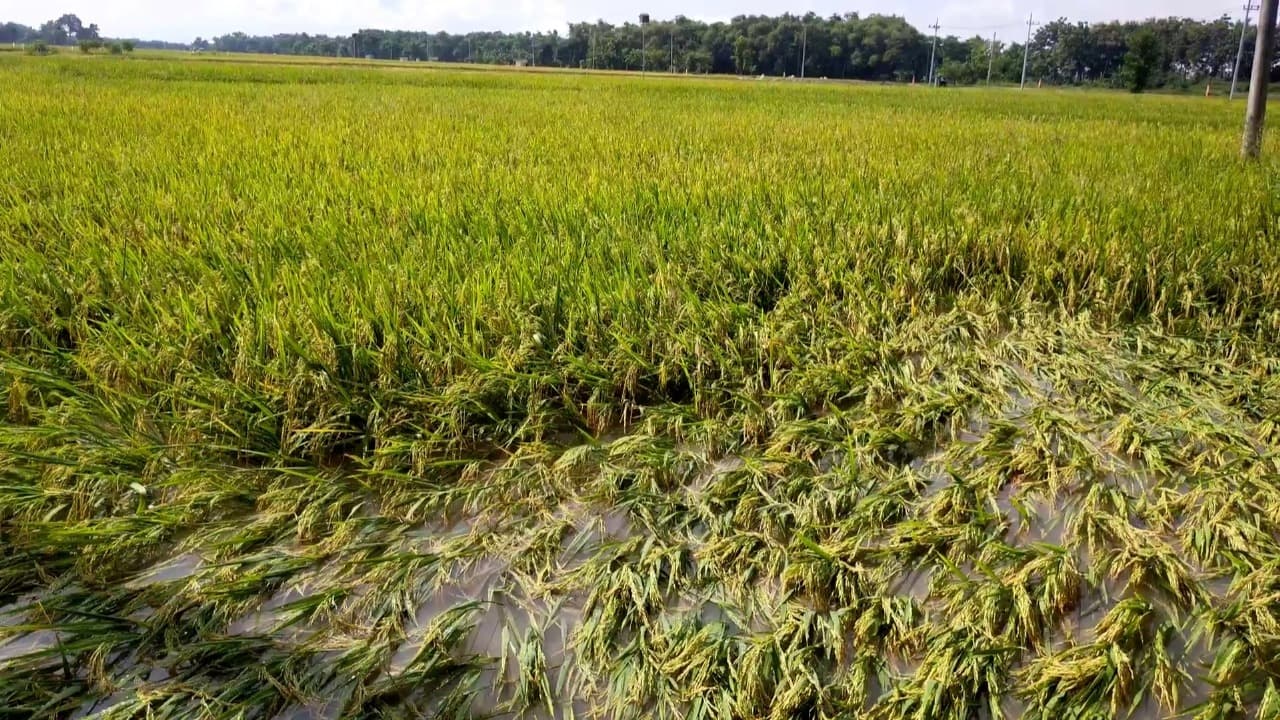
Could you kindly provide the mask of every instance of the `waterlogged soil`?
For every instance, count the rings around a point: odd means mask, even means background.
[[[440,649],[453,659],[478,659],[480,668],[468,690],[471,716],[570,717],[613,716],[591,710],[602,698],[604,679],[587,672],[580,654],[592,631],[583,624],[599,622],[599,588],[581,580],[599,563],[614,571],[645,567],[644,548],[663,542],[624,506],[602,506],[596,498],[569,496],[556,499],[542,521],[526,516],[480,527],[470,517],[434,520],[388,533],[399,548],[410,548],[413,556],[434,558],[418,576],[403,579],[420,600],[404,608],[392,648],[377,667],[389,678],[402,677],[439,642],[438,625],[451,614],[465,608],[468,629],[454,645]],[[339,635],[350,645],[379,630],[342,616],[342,605],[308,620],[286,622],[288,610],[346,583],[349,604],[377,591],[369,577],[355,587],[340,554],[330,554],[253,605],[252,609],[208,633],[212,636],[261,639],[276,647],[327,647],[333,659],[341,658]],[[657,589],[648,600],[636,588],[624,587],[623,612],[650,626],[689,627],[691,632],[715,628],[733,643],[749,644],[776,633],[789,606],[804,599],[763,577],[746,594],[711,583]],[[992,496],[993,509],[1006,528],[997,536],[1009,549],[1073,545],[1069,522],[1080,511],[1075,501],[1058,502],[1009,482]],[[1122,598],[1133,596],[1123,579],[1107,576],[1097,586],[1085,585],[1070,611],[1050,630],[1055,647],[1068,648],[1096,642],[1096,626]],[[28,629],[22,618],[40,604],[34,596],[6,609],[0,663],[53,667],[59,636],[51,629]],[[218,568],[200,553],[187,550],[139,571],[121,587],[136,593],[164,586],[179,594],[197,594],[211,583]],[[954,490],[954,446],[975,443],[990,429],[986,422],[976,422],[907,464],[908,471],[923,482],[917,503],[941,502],[944,490]],[[934,564],[922,564],[901,574],[885,597],[904,600],[925,615],[943,610],[934,584],[949,571]],[[759,459],[729,454],[704,463],[684,488],[690,498],[714,495],[722,484],[750,474]],[[497,532],[533,540],[549,533],[560,538],[545,555],[545,570],[535,576],[515,570],[512,561],[523,559],[502,549],[520,548],[521,542],[501,543],[492,537]],[[342,717],[343,701],[321,699],[282,708],[274,717],[286,719]],[[136,658],[115,668],[120,675],[145,678],[137,688],[163,686],[171,677],[168,669]],[[909,679],[921,670],[921,654],[890,654],[887,678]],[[841,450],[825,454],[816,464],[817,475],[845,473],[856,459]],[[714,532],[699,519],[700,530],[686,527],[683,541],[689,549],[705,549]],[[528,667],[535,667],[552,695],[530,704]],[[1016,697],[1003,697],[1000,706],[1010,718],[1024,711],[1025,703]],[[1163,717],[1163,710],[1153,701],[1141,704],[1135,717]],[[266,556],[298,554],[298,544],[257,550]],[[119,694],[83,709],[86,716],[121,702]],[[1208,648],[1197,646],[1187,663],[1202,664],[1211,659]],[[635,642],[634,630],[620,629],[613,642]],[[1228,586],[1221,579],[1206,586],[1217,596],[1224,596]],[[1188,696],[1202,702],[1209,696],[1202,682]],[[696,561],[682,572],[695,579],[703,570]],[[1073,552],[1087,565],[1087,553],[1080,546]]]
[[[1220,519],[1233,502],[1263,503],[1272,489],[1259,434],[1241,431],[1227,450],[1216,431],[1246,424],[1218,413],[1171,429],[1144,410],[1151,396],[1125,381],[1113,392],[1134,407],[1102,413],[1014,362],[1001,375],[1015,382],[997,399],[938,418],[936,396],[926,395],[921,410],[874,418],[857,409],[777,428],[778,442],[707,446],[634,427],[591,438],[578,433],[474,457],[437,479],[386,481],[352,463],[313,476],[282,469],[242,516],[225,515],[186,535],[167,556],[132,567],[113,584],[53,583],[6,606],[0,617],[0,674],[76,689],[84,699],[65,715],[142,714],[166,697],[174,708],[192,708],[192,690],[229,693],[271,718],[367,717],[377,707],[412,716],[558,718],[686,717],[712,706],[753,717],[770,715],[790,692],[825,716],[903,717],[936,687],[936,716],[1039,717],[1059,698],[1106,715],[1121,705],[1140,718],[1167,718],[1192,708],[1231,702],[1220,688],[1251,669],[1214,664],[1240,635],[1222,608],[1238,608],[1268,592],[1265,570],[1244,578],[1241,569],[1261,562],[1271,532],[1261,505],[1252,525],[1225,527]],[[1133,678],[1098,694],[1087,679],[1109,673]],[[1148,436],[1168,432],[1187,441],[1153,453]],[[981,698],[987,687],[969,668],[1001,683],[994,705]],[[1226,472],[1237,484],[1196,480],[1186,471]],[[1244,694],[1248,708],[1263,698]]]

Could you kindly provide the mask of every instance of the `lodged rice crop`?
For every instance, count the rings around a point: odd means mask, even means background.
[[[544,717],[617,718],[1273,718],[1280,712],[1280,165],[1237,161],[1238,107],[1200,98],[430,69],[200,60],[0,57],[0,716],[130,718]]]

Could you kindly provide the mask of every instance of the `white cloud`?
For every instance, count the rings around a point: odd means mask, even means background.
[[[698,19],[721,20],[740,14],[772,14],[812,10],[824,16],[856,9],[860,14],[881,13],[904,15],[921,30],[940,17],[943,34],[999,33],[1013,39],[1023,33],[1028,12],[1043,20],[1065,16],[1074,20],[1136,19],[1154,16],[1177,15],[1205,18],[1240,12],[1239,3],[1211,0],[1086,0],[1070,3],[1052,3],[1041,0],[865,0],[853,4],[843,0],[812,0],[809,8],[778,0],[637,0],[627,3],[575,0],[353,0],[93,0],[19,0],[0,0],[0,21],[11,20],[35,25],[65,12],[77,13],[85,22],[96,22],[107,35],[183,41],[241,30],[253,34],[292,32],[348,34],[359,28],[376,28],[462,31],[495,29],[511,31],[564,29],[568,22],[601,18],[614,22],[633,21],[639,12],[648,12],[658,19],[681,14]]]

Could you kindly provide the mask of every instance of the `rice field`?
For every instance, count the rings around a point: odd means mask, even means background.
[[[0,58],[0,717],[59,718],[876,718],[1277,718],[1280,703],[1280,163],[1237,160],[1241,107],[1203,98],[384,67],[279,65],[155,57],[10,57]]]

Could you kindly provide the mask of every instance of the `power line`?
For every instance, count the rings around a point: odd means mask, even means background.
[[[996,25],[970,26],[960,26],[948,25],[948,30],[977,31],[1001,30],[1013,27],[1022,27],[1022,22],[1015,22]]]

